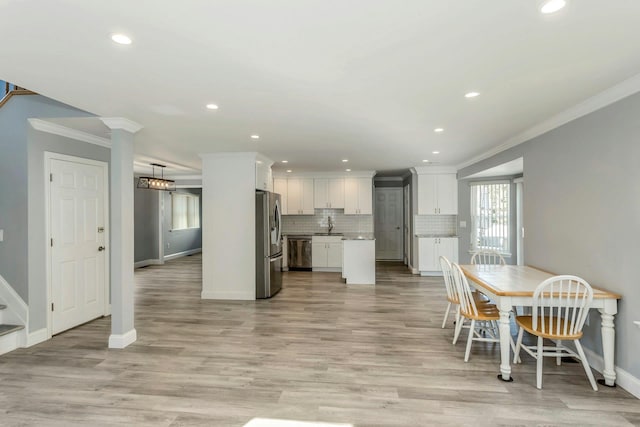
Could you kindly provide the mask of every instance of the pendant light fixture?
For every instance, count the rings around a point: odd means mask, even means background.
[[[166,179],[164,179],[163,175],[163,171],[166,166],[161,164],[151,163],[152,169],[152,176],[142,176],[138,178],[137,184],[137,188],[156,190],[171,191],[175,191],[176,187],[175,185],[175,181]],[[155,177],[155,167],[159,167],[161,171],[161,177]]]

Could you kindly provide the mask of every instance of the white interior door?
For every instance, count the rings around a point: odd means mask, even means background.
[[[402,235],[403,217],[403,192],[402,188],[376,188],[375,193],[376,198],[375,211],[376,259],[393,260],[402,260],[403,250],[403,239]]]
[[[51,333],[55,334],[92,320],[105,314],[106,258],[105,189],[105,172],[106,164],[102,166],[92,163],[84,163],[53,158],[49,160],[50,182],[50,202],[51,266]]]

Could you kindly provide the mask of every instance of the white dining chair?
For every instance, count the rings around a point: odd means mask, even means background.
[[[455,319],[457,324],[459,314],[458,305],[459,301],[453,280],[451,265],[450,261],[445,256],[440,256],[439,260],[444,280],[447,297],[447,305],[442,325],[444,329],[452,307],[455,311],[456,315]]]
[[[593,291],[590,285],[583,279],[576,276],[562,275],[549,278],[541,283],[534,292],[533,300],[532,315],[522,316],[516,316],[516,320],[519,330],[515,352],[514,363],[518,357],[521,348],[537,360],[536,379],[536,385],[538,389],[542,388],[543,357],[555,357],[559,363],[562,357],[574,357],[579,359],[594,391],[598,390],[594,377],[579,340],[583,335],[582,331],[593,297]],[[522,345],[524,330],[537,337],[537,345],[533,346]],[[562,341],[574,341],[577,352],[563,345]],[[556,346],[544,346],[544,339],[553,340]]]
[[[457,339],[463,326],[464,319],[470,319],[469,332],[465,354],[464,361],[468,362],[473,341],[491,342],[498,343],[500,342],[498,329],[494,327],[500,318],[500,314],[495,304],[485,302],[481,304],[477,303],[472,290],[463,272],[458,264],[452,263],[452,273],[459,298],[460,319],[456,325],[456,330],[454,338],[454,344]],[[510,336],[511,347],[515,350],[515,344]]]
[[[506,263],[504,258],[499,252],[492,250],[479,250],[472,255],[470,263],[472,264],[493,265],[505,265]]]

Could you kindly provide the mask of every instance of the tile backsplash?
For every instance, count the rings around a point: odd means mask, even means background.
[[[416,215],[414,218],[414,234],[421,235],[452,236],[458,234],[457,227],[457,215]]]
[[[286,215],[282,216],[283,228],[283,233],[288,234],[296,233],[309,234],[328,231],[328,217],[331,216],[334,227],[332,232],[337,233],[373,233],[373,215],[345,215],[343,210],[333,209],[315,209],[315,215]]]

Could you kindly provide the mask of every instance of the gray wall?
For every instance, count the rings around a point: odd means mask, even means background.
[[[5,229],[4,242],[0,242],[0,273],[24,300],[30,305],[32,330],[43,327],[46,313],[44,305],[45,291],[44,234],[44,150],[79,156],[88,154],[101,155],[100,147],[85,148],[90,144],[52,136],[34,132],[29,125],[26,118],[49,117],[86,117],[91,115],[87,113],[38,95],[12,97],[0,110],[0,208],[0,229]],[[35,298],[33,306],[30,298]]]
[[[177,192],[195,194],[200,196],[200,217],[201,227],[196,229],[190,229],[171,231],[171,200],[170,193],[164,192],[164,254],[165,256],[187,251],[202,248],[202,223],[204,222],[202,216],[202,190],[198,188],[193,189],[178,189]]]
[[[135,262],[159,259],[159,243],[160,199],[164,193],[156,190],[152,190],[135,188],[134,193],[134,258]],[[134,178],[134,187],[138,179]]]
[[[640,359],[636,356],[640,345],[640,334],[632,322],[640,319],[640,313],[635,309],[640,303],[640,290],[636,264],[638,256],[638,238],[640,234],[640,127],[640,94],[635,94],[600,110],[578,119],[511,149],[459,171],[460,178],[519,157],[524,157],[524,219],[525,233],[524,248],[525,264],[560,273],[577,274],[593,284],[623,295],[616,318],[616,365],[640,379]],[[592,313],[582,343],[601,355],[600,322],[598,313]],[[459,207],[468,210],[469,198],[461,190],[459,198]],[[461,257],[468,248],[461,245]]]

